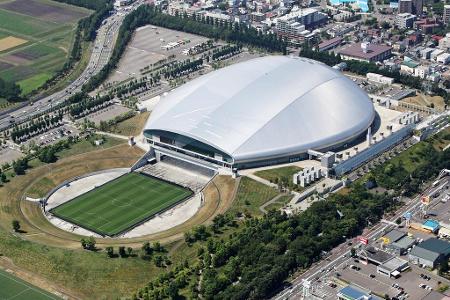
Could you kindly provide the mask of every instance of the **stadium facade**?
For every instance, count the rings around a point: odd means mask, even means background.
[[[156,156],[167,155],[200,164],[238,169],[296,161],[305,158],[308,150],[331,150],[350,142],[364,134],[375,118],[376,113],[372,103],[368,96],[360,87],[337,71],[319,62],[307,59],[282,56],[266,56],[226,67],[195,79],[172,91],[161,99],[146,124],[144,134]]]

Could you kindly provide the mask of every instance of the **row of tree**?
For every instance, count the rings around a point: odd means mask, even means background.
[[[242,46],[238,45],[227,45],[225,46],[224,46],[219,49],[213,50],[212,57],[212,59],[213,61],[226,59],[235,55],[236,55],[241,52]]]
[[[110,95],[101,96],[97,95],[95,98],[88,96],[79,102],[71,105],[69,112],[70,116],[74,118],[79,118],[87,114],[88,114],[112,104],[112,96]]]
[[[31,137],[41,133],[57,126],[61,124],[63,118],[63,114],[56,114],[52,115],[46,115],[37,119],[33,120],[28,123],[20,125],[14,126],[10,134],[11,139],[15,142],[18,142],[26,140]]]
[[[172,79],[180,77],[196,71],[202,67],[203,65],[203,60],[204,59],[200,58],[192,61],[189,59],[185,61],[172,65],[166,69],[161,72],[163,77],[166,79]]]

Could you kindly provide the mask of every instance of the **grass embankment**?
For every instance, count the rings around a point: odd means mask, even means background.
[[[81,140],[71,145],[69,149],[64,149],[56,154],[59,160],[64,158],[89,152],[91,151],[102,150],[121,144],[125,144],[127,142],[123,140],[110,137],[104,137],[104,143],[99,146],[93,145],[91,140]],[[32,158],[28,163],[31,168],[37,168],[42,166],[46,166],[46,163],[41,162],[38,158]],[[42,187],[33,186],[28,196],[37,198],[42,197],[46,194],[40,192],[34,193],[33,190],[42,190]],[[16,176],[13,170],[9,168],[9,170],[5,172],[8,180],[12,180]],[[46,167],[51,168],[51,164]]]
[[[247,177],[242,177],[234,200],[233,205],[230,209],[230,212],[235,213],[242,213],[254,215],[261,215],[262,213],[259,209],[259,207],[276,196],[279,192],[275,189]]]
[[[142,259],[138,257],[109,259],[103,252],[98,253],[79,250],[75,251],[52,247],[26,241],[0,230],[0,252],[5,256],[12,259],[15,265],[41,276],[55,284],[64,287],[69,290],[72,295],[84,299],[116,299],[130,294],[166,269],[158,268],[151,262]],[[171,262],[176,263],[177,258],[173,257]]]
[[[286,177],[292,180],[292,175],[302,170],[302,168],[295,166],[285,166],[287,167],[283,167],[258,171],[254,173],[257,176],[267,180],[271,182],[275,182],[281,178],[285,178]]]
[[[279,197],[276,201],[266,206],[265,209],[266,210],[268,211],[273,209],[278,210],[280,209],[288,203],[290,202],[290,201],[293,197],[294,196],[290,194],[288,195],[283,195]]]
[[[120,134],[126,136],[136,136],[140,134],[150,114],[150,112],[145,112],[136,115],[131,118],[128,119],[118,123],[112,126],[108,131],[113,133]]]

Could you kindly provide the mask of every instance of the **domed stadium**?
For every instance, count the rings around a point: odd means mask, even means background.
[[[145,126],[144,135],[157,156],[166,155],[201,164],[237,169],[288,162],[305,158],[308,150],[331,150],[350,142],[361,136],[371,126],[376,114],[372,103],[368,96],[360,87],[337,71],[319,62],[299,57],[275,56],[265,56],[229,66],[207,74],[178,87],[162,98],[152,113]]]

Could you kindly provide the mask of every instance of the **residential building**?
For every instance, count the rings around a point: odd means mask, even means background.
[[[264,13],[258,12],[252,12],[250,15],[250,19],[254,22],[260,22],[266,19],[266,17]]]
[[[398,13],[412,13],[413,9],[412,8],[412,0],[399,0],[398,5]]]
[[[420,64],[417,62],[410,60],[406,60],[401,63],[400,70],[403,74],[404,73],[412,75],[415,74],[415,70]]]
[[[445,37],[439,40],[439,43],[438,48],[445,51],[450,50],[450,33],[447,33]]]
[[[396,24],[399,29],[401,29],[412,28],[416,19],[416,16],[410,13],[401,13],[396,16]]]
[[[432,48],[426,48],[420,51],[420,57],[423,59],[430,59],[430,57],[431,53],[435,50]]]
[[[443,20],[445,24],[449,24],[450,22],[450,5],[446,4],[448,5],[444,5],[443,18]]]
[[[423,66],[421,65],[414,69],[414,76],[419,77],[423,79],[430,73],[430,70],[428,66]]]
[[[443,53],[441,54],[436,57],[436,61],[443,64],[447,64],[450,63],[450,54],[448,53]]]
[[[419,16],[422,15],[423,11],[423,0],[399,0],[398,5],[398,13],[409,13],[414,14]]]
[[[436,58],[440,55],[444,53],[444,50],[439,49],[435,49],[430,55],[430,60],[432,60],[436,61]]]
[[[280,33],[289,32],[291,24],[296,23],[303,25],[307,28],[313,27],[322,23],[326,21],[328,17],[325,13],[323,13],[316,9],[312,8],[307,8],[305,9],[300,9],[290,12],[290,13],[275,19],[276,23],[276,30]]]

